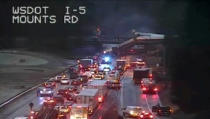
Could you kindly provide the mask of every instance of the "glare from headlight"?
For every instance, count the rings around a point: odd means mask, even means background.
[[[134,113],[134,111],[132,110],[129,112],[132,116]]]

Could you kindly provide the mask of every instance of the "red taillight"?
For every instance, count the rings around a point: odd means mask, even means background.
[[[98,102],[102,102],[103,101],[103,97],[98,97]]]
[[[36,113],[34,111],[30,111],[31,115],[32,114]]]
[[[148,116],[151,118],[153,118],[153,115]]]
[[[157,91],[158,91],[158,88],[155,88],[152,90]]]
[[[149,78],[152,78],[154,76],[151,74],[149,74]]]
[[[147,88],[143,87],[142,89],[143,91],[147,90]]]
[[[144,116],[145,115],[140,115],[140,118],[143,118]]]

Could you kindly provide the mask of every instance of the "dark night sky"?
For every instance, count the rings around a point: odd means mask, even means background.
[[[64,36],[73,35],[77,36],[82,34],[87,36],[91,34],[92,35],[97,26],[100,26],[102,33],[105,37],[112,38],[115,36],[128,36],[131,32],[132,29],[136,29],[137,31],[146,32],[167,33],[165,32],[174,33],[177,31],[171,27],[179,27],[176,29],[182,29],[183,25],[183,21],[185,20],[188,3],[180,1],[173,2],[169,2],[165,0],[160,0],[158,3],[154,0],[121,0],[123,1],[115,0],[95,0],[91,2],[92,0],[65,0],[58,2],[23,2],[19,3],[3,2],[1,5],[1,10],[5,16],[1,20],[1,24],[4,29],[0,35],[26,36]],[[49,13],[56,14],[58,22],[55,24],[49,24],[21,25],[17,25],[11,24],[11,5],[48,5],[52,8]],[[62,15],[64,14],[63,10],[66,5],[74,6],[81,5],[85,5],[87,8],[87,15],[83,16],[80,23],[75,25],[62,23]],[[162,24],[164,24],[172,28],[165,29]],[[18,1],[14,0],[12,1]],[[176,17],[173,16],[176,15]]]

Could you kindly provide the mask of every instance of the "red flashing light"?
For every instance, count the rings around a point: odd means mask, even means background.
[[[153,118],[153,115],[150,115],[150,118]]]

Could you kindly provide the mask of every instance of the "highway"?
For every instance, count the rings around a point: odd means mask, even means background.
[[[111,90],[113,89],[108,90],[108,94],[103,103],[99,105],[97,109],[95,111],[90,117],[90,119],[118,119],[120,118],[118,114],[119,114],[122,107],[131,106],[139,106],[148,111],[151,112],[151,108],[152,106],[158,104],[156,103],[161,103],[157,94],[155,95],[149,95],[141,94],[141,91],[139,87],[133,83],[132,76],[132,70],[127,70],[121,78],[122,89],[118,90]],[[22,116],[26,116],[29,114],[30,110],[29,103],[33,102],[34,104],[33,110],[38,110],[42,107],[43,99],[39,98],[36,94],[36,90],[35,90],[28,93],[26,94],[0,109],[0,118],[3,119],[14,119],[15,117]],[[65,85],[61,85],[57,82],[57,87],[54,92],[57,92],[58,89],[61,89],[66,87]],[[154,117],[157,119],[169,119],[171,118],[165,117]],[[50,118],[53,119],[53,117]]]
[[[100,105],[96,112],[94,114],[91,118],[92,119],[120,119],[119,115],[118,115],[122,107],[131,106],[139,106],[148,111],[151,112],[151,110],[152,106],[157,104],[160,103],[161,105],[161,100],[160,102],[159,97],[156,93],[156,95],[146,95],[141,93],[141,89],[136,85],[133,82],[132,77],[133,75],[132,70],[127,70],[129,71],[125,72],[121,79],[122,87],[120,90],[109,90],[108,95],[104,103]],[[172,119],[169,117],[157,117],[154,113],[155,119]]]

